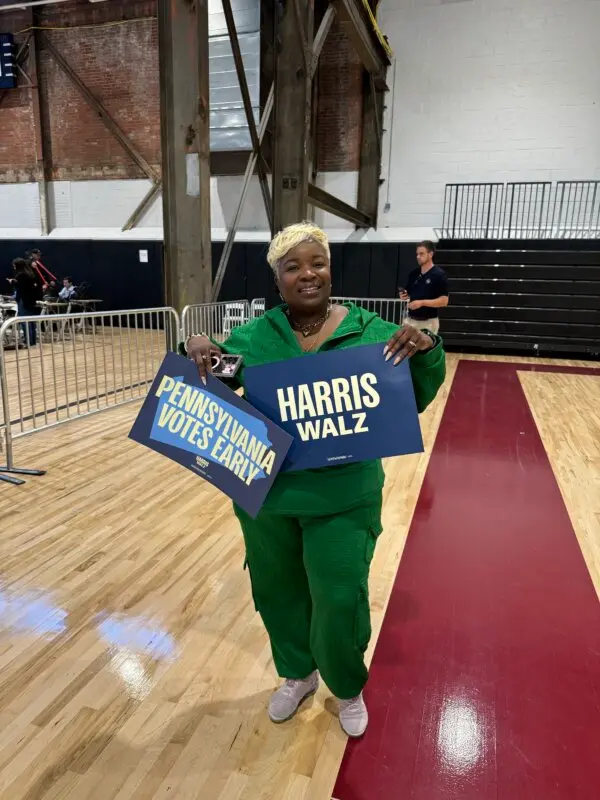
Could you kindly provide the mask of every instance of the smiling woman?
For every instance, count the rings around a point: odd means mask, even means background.
[[[270,698],[269,713],[272,722],[280,723],[293,717],[302,702],[317,691],[320,673],[339,701],[340,722],[346,734],[355,738],[364,734],[369,720],[362,693],[368,674],[363,658],[371,635],[368,589],[369,570],[381,524],[382,489],[385,476],[380,460],[312,470],[279,473],[256,520],[235,507],[243,531],[254,600],[270,637],[275,665],[285,684]],[[211,358],[224,352],[243,356],[244,367],[301,357],[306,354],[382,343],[381,358],[394,358],[395,365],[408,357],[419,412],[432,401],[445,377],[445,359],[440,338],[407,325],[400,328],[352,304],[332,305],[330,251],[325,232],[308,222],[287,227],[274,238],[267,254],[283,304],[238,329],[221,346],[202,335],[191,336],[182,348],[196,364],[202,378],[210,370]],[[340,404],[354,396],[352,385],[337,393]],[[244,385],[244,368],[235,376],[240,387]]]
[[[272,267],[281,296],[287,305],[286,314],[304,352],[311,352],[335,330],[349,311],[342,306],[331,306],[329,302],[331,291],[330,253],[327,239],[323,231],[307,223],[285,229],[271,244],[267,258]]]

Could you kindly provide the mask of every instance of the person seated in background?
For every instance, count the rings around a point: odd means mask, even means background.
[[[407,323],[421,330],[427,330],[437,334],[439,330],[439,309],[447,306],[449,302],[447,279],[446,272],[434,264],[435,246],[431,241],[425,240],[418,245],[416,251],[416,258],[419,266],[410,273],[405,288],[400,290],[399,296],[401,300],[409,301]]]
[[[65,302],[68,302],[76,297],[76,288],[73,283],[71,277],[65,277],[63,280],[63,287],[58,294],[59,298]]]

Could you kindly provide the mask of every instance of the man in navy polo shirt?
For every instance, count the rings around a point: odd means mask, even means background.
[[[441,268],[434,265],[433,260],[435,252],[435,245],[430,241],[423,241],[417,246],[416,256],[419,267],[410,273],[405,288],[400,291],[400,299],[409,301],[408,306],[408,316],[406,322],[420,329],[438,333],[439,329],[439,321],[438,310],[448,305],[449,300],[446,274]]]

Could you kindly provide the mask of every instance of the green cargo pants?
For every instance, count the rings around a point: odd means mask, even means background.
[[[363,659],[371,634],[368,588],[368,575],[377,537],[381,531],[382,492],[377,492],[369,504],[327,517],[291,517],[262,511],[254,521],[239,508],[235,509],[243,531],[255,605],[262,618],[270,638],[275,666],[280,676],[289,679],[304,679],[317,668],[330,690],[340,699],[351,699],[362,691],[369,675]]]

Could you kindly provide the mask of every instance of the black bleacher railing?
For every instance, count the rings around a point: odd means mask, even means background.
[[[538,239],[595,239],[600,237],[600,180],[580,181],[487,183],[447,184],[445,190],[443,220],[442,227],[437,232],[440,239],[452,240],[456,239],[517,240]]]

